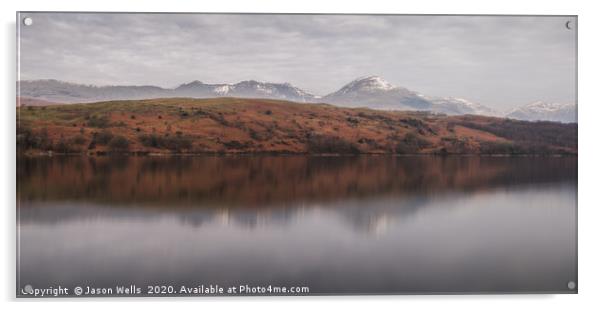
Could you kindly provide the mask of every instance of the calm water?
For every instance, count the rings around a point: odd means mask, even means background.
[[[412,157],[257,157],[104,158],[66,157],[18,159],[19,234],[18,287],[78,286],[113,287],[117,285],[220,285],[307,286],[312,294],[470,292],[572,292],[566,287],[569,281],[577,281],[576,240],[576,158]]]

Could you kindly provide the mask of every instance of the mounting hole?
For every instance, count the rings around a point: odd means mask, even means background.
[[[31,26],[33,23],[33,19],[30,17],[25,17],[23,20],[23,24],[26,26]]]
[[[567,285],[568,289],[573,290],[576,288],[576,283],[573,281],[569,281]]]

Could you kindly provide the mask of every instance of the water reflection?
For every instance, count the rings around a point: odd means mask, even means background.
[[[76,285],[156,284],[161,283],[196,285],[205,284],[306,285],[315,293],[362,293],[527,291],[550,292],[567,291],[566,282],[576,279],[576,157],[516,157],[294,157],[87,158],[83,157],[19,158],[18,174],[20,254],[19,282],[40,286],[51,284]]]
[[[355,157],[189,157],[145,158],[84,157],[20,158],[18,168],[18,192],[21,202],[55,200],[92,201],[115,205],[187,207],[221,207],[262,208],[274,206],[283,206],[304,202],[321,202],[342,199],[378,196],[398,196],[447,192],[473,192],[499,186],[519,186],[526,184],[553,182],[576,178],[576,158],[570,157],[549,158],[507,157],[391,157],[376,156]]]

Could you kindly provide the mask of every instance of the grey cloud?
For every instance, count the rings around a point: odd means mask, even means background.
[[[321,95],[334,91],[351,80],[364,75],[380,75],[391,82],[429,95],[463,97],[504,111],[534,100],[573,102],[575,94],[575,31],[564,29],[564,23],[572,17],[486,16],[264,15],[174,14],[94,14],[72,13],[30,13],[35,23],[28,27],[21,26],[20,75],[22,79],[52,78],[80,83],[109,85],[155,85],[169,87],[194,80],[219,83],[252,79],[276,82],[289,82],[308,91]]]

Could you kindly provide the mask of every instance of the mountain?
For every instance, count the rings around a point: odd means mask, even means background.
[[[572,103],[553,103],[538,101],[531,103],[513,110],[506,115],[506,117],[515,119],[532,121],[539,120],[544,120],[568,123],[577,123],[577,105]]]
[[[402,87],[395,87],[383,79],[377,76],[370,76],[357,79],[347,84],[337,91],[323,97],[321,101],[344,107],[365,107],[382,110],[430,110],[434,104],[419,94]]]
[[[339,90],[322,98],[322,101],[339,106],[350,107],[364,107],[381,110],[396,110],[427,111],[452,115],[470,114],[485,115],[496,115],[496,112],[489,108],[482,105],[459,98],[448,97],[444,98],[434,97],[429,97],[402,87],[397,87],[392,85],[380,77],[376,76],[370,76],[357,79],[349,83]]]
[[[318,98],[288,83],[265,83],[251,80],[240,82],[236,84],[207,84],[197,81],[181,85],[174,89],[168,89],[155,86],[98,86],[77,84],[53,80],[35,80],[31,81],[19,81],[20,97],[54,102],[71,103],[82,103],[115,100],[133,100],[178,97],[206,98],[225,97],[239,97],[273,99],[280,99],[301,102],[311,102]]]
[[[445,97],[441,98],[435,97],[430,97],[429,99],[433,104],[433,110],[436,112],[442,113],[450,115],[457,115],[470,114],[479,115],[496,116],[500,113],[488,107],[462,98],[450,97]]]
[[[50,80],[42,80],[22,81],[18,82],[19,95],[22,97],[53,102],[70,103],[79,103],[112,100],[120,100],[146,99],[168,97],[173,97],[173,90],[164,89],[159,87],[153,86],[98,86],[78,84],[49,79]]]
[[[318,97],[308,93],[299,88],[295,87],[288,83],[267,83],[250,80],[241,82],[234,84],[206,84],[199,81],[195,81],[187,84],[182,84],[173,91],[179,96],[197,98],[234,97],[275,99],[280,99],[299,102],[314,102]]]

